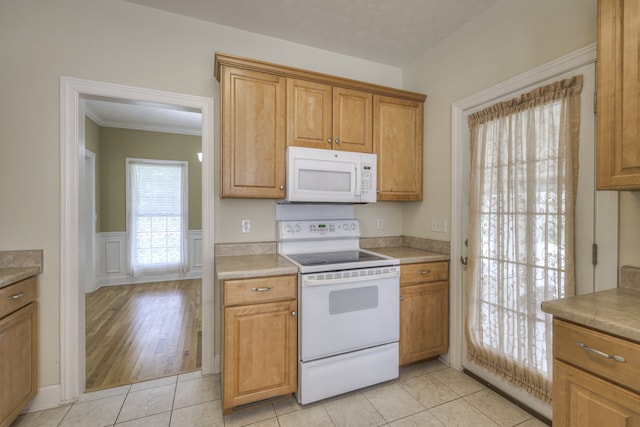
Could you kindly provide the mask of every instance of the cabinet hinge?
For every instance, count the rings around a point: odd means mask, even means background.
[[[598,247],[598,245],[594,243],[592,245],[592,265],[597,265]]]

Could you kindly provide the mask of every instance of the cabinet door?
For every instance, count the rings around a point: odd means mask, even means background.
[[[589,427],[612,426],[640,426],[640,396],[625,389],[556,360],[554,366],[553,415],[553,427]]]
[[[599,0],[598,17],[597,103],[597,189],[640,189],[640,22],[640,2],[627,0]]]
[[[222,118],[222,197],[271,198],[283,198],[285,194],[285,131],[286,79],[276,75],[223,66],[221,76]]]
[[[436,356],[447,352],[448,348],[448,281],[430,283],[406,286],[401,286],[400,291],[401,300],[400,307],[400,365],[402,365]]]
[[[295,79],[287,79],[287,145],[323,149],[332,149],[332,139],[332,86]]]
[[[381,96],[374,96],[374,152],[378,157],[377,185],[378,193],[378,200],[422,200],[423,104],[416,102]]]
[[[372,123],[373,117],[372,113],[373,95],[367,92],[335,87],[333,90],[333,127],[334,149],[347,151],[371,153],[373,151],[372,136]]]
[[[295,300],[280,302],[224,308],[223,402],[224,409],[294,392],[297,384],[297,318],[295,314],[297,304]]]
[[[18,311],[0,320],[0,426],[7,426],[18,416],[20,412],[35,395],[37,391],[37,318],[36,303],[31,303]]]

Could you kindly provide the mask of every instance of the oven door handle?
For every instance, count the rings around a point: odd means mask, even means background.
[[[302,282],[302,287],[311,286],[316,286],[331,285],[347,283],[360,282],[390,278],[394,278],[399,276],[399,272],[397,270],[388,273],[384,273],[372,275],[368,275],[348,277],[334,278],[315,279],[303,277]]]

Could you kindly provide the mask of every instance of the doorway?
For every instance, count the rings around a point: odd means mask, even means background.
[[[452,336],[449,357],[452,366],[467,370],[517,399],[544,416],[551,418],[551,408],[519,388],[467,360],[464,329],[465,310],[465,269],[462,262],[466,254],[465,240],[468,219],[467,212],[469,173],[469,135],[466,117],[486,105],[516,96],[534,86],[542,85],[548,80],[565,78],[569,75],[582,74],[585,78],[581,105],[580,158],[581,174],[579,178],[576,225],[576,293],[588,293],[616,283],[617,271],[617,233],[603,232],[604,226],[610,230],[611,223],[617,223],[617,195],[613,192],[595,192],[594,165],[594,114],[592,106],[595,77],[594,63],[596,46],[592,45],[454,104],[453,109],[452,203],[451,278],[451,324]],[[596,268],[591,264],[592,244],[597,242],[605,256],[599,260]]]
[[[61,237],[60,334],[61,346],[60,403],[75,401],[85,389],[85,368],[84,291],[80,261],[81,235],[80,226],[81,214],[81,179],[84,175],[84,142],[82,137],[84,125],[84,115],[82,99],[86,97],[100,97],[113,98],[132,103],[159,103],[178,109],[191,109],[202,114],[202,311],[202,373],[207,374],[219,371],[219,362],[215,355],[213,332],[213,279],[214,261],[213,257],[214,229],[213,200],[214,186],[213,99],[71,78],[61,77],[61,182],[62,186],[61,221]]]

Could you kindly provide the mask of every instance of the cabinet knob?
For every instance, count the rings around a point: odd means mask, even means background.
[[[421,270],[417,273],[420,275],[427,275],[431,273],[431,270],[427,269],[429,270]]]
[[[296,317],[297,316],[297,312],[296,311],[292,311],[291,314],[292,317]]]
[[[257,287],[251,288],[251,291],[256,292],[266,292],[272,290],[272,287],[270,286],[266,286],[268,287]]]
[[[332,142],[332,138],[328,138],[327,141],[327,143],[331,144]]]
[[[336,144],[340,144],[340,140],[338,139],[335,140]]]
[[[285,186],[284,188],[284,185],[280,185],[279,188],[280,190],[284,190]]]
[[[400,296],[400,300],[401,302],[404,301],[404,297],[402,296]]]

